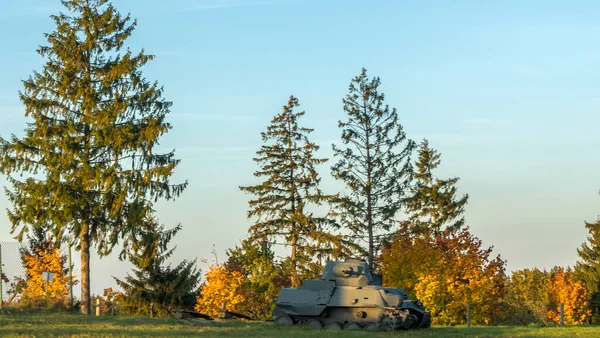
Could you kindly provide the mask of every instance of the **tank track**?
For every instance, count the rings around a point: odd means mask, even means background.
[[[375,320],[366,320],[363,316],[368,312],[372,313],[375,308],[330,308],[325,311],[319,316],[308,316],[288,315],[276,306],[273,312],[275,323],[282,325],[299,325],[308,326],[312,328],[323,328],[335,330],[359,330],[363,329],[370,330],[401,330],[422,328],[426,328],[430,327],[430,316],[428,312],[421,315],[417,313],[412,313],[407,309],[381,309]],[[348,318],[354,318],[350,322]]]

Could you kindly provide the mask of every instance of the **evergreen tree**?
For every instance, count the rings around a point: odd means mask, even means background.
[[[346,248],[342,237],[327,231],[334,225],[322,217],[315,217],[309,208],[321,205],[331,200],[332,196],[324,195],[318,187],[320,180],[315,167],[328,159],[316,158],[313,154],[320,148],[306,137],[314,130],[298,126],[298,119],[306,113],[294,111],[299,105],[298,99],[291,96],[287,105],[283,107],[283,112],[275,116],[265,132],[261,132],[263,143],[254,161],[260,165],[260,170],[254,173],[256,177],[266,179],[262,182],[253,186],[240,187],[241,190],[256,196],[256,198],[249,201],[248,217],[257,219],[256,223],[250,227],[250,239],[259,243],[272,243],[281,238],[291,247],[290,264],[292,284],[298,286],[300,279],[299,274],[307,273],[315,268],[315,260],[337,257],[346,254]]]
[[[367,240],[367,246],[365,252],[371,267],[373,267],[377,234],[381,230],[389,230],[394,222],[393,218],[402,206],[402,200],[411,179],[411,170],[410,157],[415,147],[415,143],[407,138],[399,121],[396,109],[384,104],[384,94],[379,92],[380,78],[367,79],[367,70],[363,68],[361,74],[353,79],[349,87],[349,92],[343,100],[344,108],[348,115],[348,120],[339,122],[339,126],[342,130],[342,142],[345,148],[339,148],[333,144],[334,155],[340,159],[332,168],[332,175],[346,184],[350,193],[340,199],[338,214],[342,223],[353,232],[358,243]]]
[[[19,250],[23,265],[24,265],[23,257],[28,255],[33,256],[37,256],[36,251],[45,252],[52,252],[57,248],[51,236],[42,228],[32,228],[30,232],[27,234],[28,244],[26,247],[21,247]],[[62,256],[61,259],[64,263],[67,257]]]
[[[67,12],[51,16],[56,25],[56,31],[45,35],[49,45],[40,47],[37,52],[47,60],[41,72],[36,71],[26,80],[20,98],[26,108],[25,115],[31,119],[22,138],[13,135],[8,139],[0,138],[0,172],[6,175],[13,190],[5,189],[13,208],[8,213],[12,226],[12,233],[17,232],[20,240],[30,226],[40,228],[47,224],[58,242],[65,234],[75,239],[75,248],[81,252],[82,312],[90,314],[90,247],[96,247],[100,256],[109,254],[121,237],[136,231],[140,223],[152,209],[153,202],[160,198],[170,199],[178,195],[187,184],[171,185],[167,181],[180,161],[174,158],[174,152],[156,154],[153,150],[161,136],[172,127],[164,120],[172,104],[161,97],[163,92],[156,82],[151,83],[142,76],[141,68],[154,57],[143,52],[135,54],[129,50],[123,51],[124,42],[132,33],[136,24],[128,15],[124,17],[106,0],[62,0]]]
[[[445,224],[445,230],[453,231],[459,229],[464,225],[465,221],[463,215],[465,206],[468,200],[468,195],[463,195],[458,201],[456,194],[457,192],[456,185],[459,180],[457,177],[444,180],[435,177],[432,172],[440,165],[440,154],[435,149],[430,148],[427,140],[423,140],[419,147],[418,153],[419,157],[416,163],[417,170],[414,174],[414,193],[404,201],[405,205],[405,211],[409,214],[414,233],[422,233],[427,231],[440,232]]]
[[[172,254],[175,248],[168,249],[167,245],[181,228],[180,226],[164,231],[163,225],[159,227],[153,218],[145,222],[147,231],[143,235],[146,245],[138,247],[129,258],[134,266],[133,273],[128,275],[122,280],[113,277],[119,287],[124,290],[124,312],[131,315],[149,315],[149,305],[153,303],[155,313],[159,316],[163,316],[172,312],[175,307],[193,307],[195,303],[197,294],[197,287],[200,281],[201,272],[195,267],[195,261],[184,260],[174,267],[165,264]]]
[[[581,247],[576,250],[580,259],[575,266],[576,275],[585,285],[590,295],[590,304],[597,316],[597,309],[600,308],[600,217],[596,222],[592,223],[585,222],[585,226],[588,231],[587,243],[583,243]]]

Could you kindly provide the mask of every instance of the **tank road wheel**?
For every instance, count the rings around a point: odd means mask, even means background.
[[[350,322],[345,325],[344,330],[360,330],[362,329],[361,325],[355,322]]]
[[[381,327],[376,323],[371,323],[366,326],[366,330],[369,331],[376,331],[381,329]]]
[[[293,325],[293,321],[290,317],[286,315],[283,315],[276,318],[275,322],[280,325],[289,326]]]
[[[323,328],[323,324],[319,320],[315,319],[312,319],[308,321],[306,325],[311,328],[314,329],[321,329]]]
[[[421,328],[430,328],[431,324],[431,320],[430,315],[429,313],[425,313],[421,319],[421,322],[419,326]]]
[[[418,326],[418,317],[413,314],[410,314],[405,317],[405,324],[409,329],[412,328],[417,328]]]
[[[340,323],[336,322],[331,322],[326,325],[326,329],[331,330],[342,330],[342,325]]]

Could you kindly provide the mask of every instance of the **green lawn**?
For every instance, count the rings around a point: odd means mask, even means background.
[[[204,337],[221,336],[244,337],[388,337],[396,336],[405,337],[600,337],[600,326],[560,327],[539,328],[535,327],[476,327],[468,329],[464,327],[445,328],[439,327],[416,331],[388,332],[366,332],[313,330],[303,327],[281,327],[267,322],[243,322],[231,321],[223,322],[193,321],[170,319],[154,319],[138,317],[87,317],[79,314],[57,313],[38,313],[32,314],[17,313],[0,315],[0,337],[156,337]]]

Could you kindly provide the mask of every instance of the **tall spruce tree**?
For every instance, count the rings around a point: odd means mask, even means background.
[[[431,231],[438,234],[441,230],[447,230],[451,231],[460,229],[464,225],[465,221],[463,215],[465,206],[468,200],[468,195],[464,195],[457,199],[457,190],[456,185],[459,180],[458,177],[442,180],[434,176],[433,171],[440,165],[440,153],[434,149],[430,148],[427,140],[423,140],[419,147],[414,178],[413,194],[404,201],[405,207],[405,211],[409,214],[413,233],[420,233]]]
[[[371,267],[374,268],[375,242],[379,232],[389,230],[393,223],[393,218],[401,208],[404,195],[411,179],[411,166],[410,157],[415,147],[415,143],[407,138],[399,121],[396,109],[384,104],[384,94],[379,92],[380,81],[378,77],[368,80],[367,71],[363,68],[361,74],[353,79],[349,87],[349,92],[343,100],[344,109],[348,115],[348,120],[339,122],[339,126],[342,130],[343,149],[333,145],[334,155],[340,159],[332,168],[332,175],[346,184],[349,193],[341,198],[337,210],[341,223],[353,233],[358,245],[367,241],[367,248],[361,245]]]
[[[577,278],[583,282],[588,290],[590,295],[590,304],[592,308],[594,308],[595,317],[599,316],[596,309],[600,308],[600,217],[596,222],[592,223],[585,222],[585,226],[588,231],[587,243],[583,243],[581,247],[577,251],[580,260],[576,263],[575,268]]]
[[[331,200],[333,196],[323,194],[319,187],[320,179],[315,167],[327,161],[323,158],[316,158],[314,154],[320,147],[308,140],[308,135],[314,130],[298,126],[298,120],[306,113],[294,111],[299,105],[298,99],[291,96],[287,105],[283,106],[283,112],[275,116],[265,132],[261,132],[263,143],[254,160],[261,168],[253,174],[257,177],[265,179],[261,183],[251,186],[239,187],[242,191],[255,195],[256,198],[249,201],[248,217],[257,219],[256,223],[250,227],[250,240],[260,243],[274,243],[282,238],[291,248],[290,260],[292,285],[298,286],[301,275],[313,269],[313,261],[325,258],[333,258],[347,255],[347,250],[342,236],[329,232],[335,225],[323,217],[315,217],[309,208],[324,204]]]
[[[19,240],[30,226],[41,228],[47,225],[59,242],[65,234],[74,238],[76,247],[81,253],[82,313],[90,314],[90,247],[96,246],[99,256],[108,255],[122,237],[135,232],[141,222],[152,209],[153,202],[160,198],[170,199],[177,196],[188,184],[170,185],[169,178],[179,162],[172,152],[158,154],[153,151],[160,137],[172,128],[165,118],[172,104],[162,98],[163,89],[155,82],[151,83],[142,76],[141,68],[154,57],[143,52],[135,54],[128,49],[123,52],[123,45],[137,24],[128,16],[124,17],[106,0],[63,0],[67,12],[52,16],[57,30],[45,35],[49,45],[40,47],[37,52],[47,60],[41,72],[36,71],[26,80],[20,98],[26,108],[25,115],[33,120],[28,123],[23,137],[0,138],[0,172],[6,175],[13,190],[5,189],[13,208],[8,213],[12,226],[12,232],[18,232]]]

